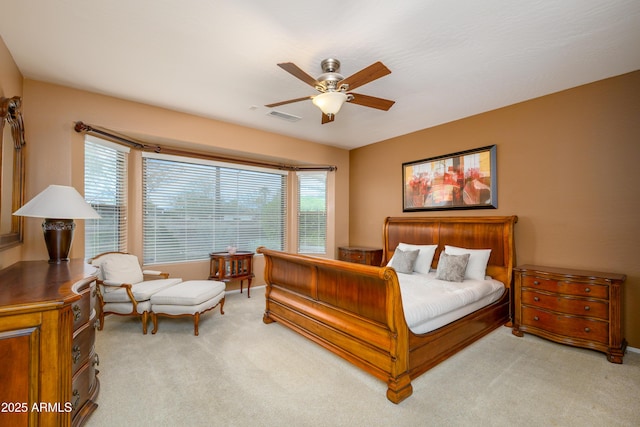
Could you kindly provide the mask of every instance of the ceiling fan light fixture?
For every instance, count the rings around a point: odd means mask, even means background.
[[[323,72],[317,79],[311,76],[291,62],[280,63],[276,64],[284,70],[301,81],[317,90],[321,94],[314,96],[308,96],[265,105],[270,108],[301,101],[311,100],[322,112],[321,124],[333,122],[337,113],[345,102],[350,102],[354,104],[386,111],[393,105],[395,101],[359,94],[347,93],[350,91],[387,75],[392,72],[379,61],[345,78],[339,73],[340,61],[330,58],[322,61],[321,65]]]
[[[320,94],[314,97],[312,101],[324,114],[329,115],[333,115],[337,114],[341,107],[347,100],[347,96],[344,92],[329,91]]]

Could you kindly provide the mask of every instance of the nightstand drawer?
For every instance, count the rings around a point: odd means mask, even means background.
[[[525,306],[522,309],[522,325],[538,328],[555,334],[564,335],[569,335],[575,338],[607,344],[609,340],[608,331],[608,322],[601,321],[571,316],[561,315]]]
[[[608,299],[609,297],[609,288],[606,286],[589,283],[576,283],[567,281],[555,280],[532,276],[525,276],[522,280],[522,286],[526,288],[530,288],[546,290],[546,291],[569,295],[581,296],[593,298]]]
[[[342,260],[350,262],[363,262],[365,259],[365,253],[358,251],[347,251],[340,249],[339,252],[339,258]]]
[[[522,290],[522,304],[568,314],[599,318],[604,320],[608,320],[609,314],[609,306],[607,302],[602,301],[574,298],[569,298],[558,295],[531,291],[532,290]]]

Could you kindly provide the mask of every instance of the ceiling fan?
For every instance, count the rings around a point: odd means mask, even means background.
[[[379,61],[346,78],[339,73],[340,63],[337,59],[329,58],[321,62],[322,73],[316,80],[297,66],[290,62],[276,64],[295,77],[317,90],[321,94],[298,98],[266,105],[269,108],[311,99],[313,103],[322,110],[322,124],[334,121],[335,115],[346,102],[387,111],[396,102],[390,100],[354,93],[350,91],[391,73],[389,69]]]

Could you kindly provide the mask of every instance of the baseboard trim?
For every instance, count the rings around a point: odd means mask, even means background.
[[[639,348],[629,347],[628,345],[627,350],[627,351],[635,353],[640,353],[640,349]]]

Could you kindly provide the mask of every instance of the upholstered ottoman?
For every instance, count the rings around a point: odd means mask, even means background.
[[[200,314],[213,309],[219,304],[221,314],[224,314],[223,307],[225,299],[225,292],[226,286],[224,282],[207,280],[193,280],[183,282],[163,290],[152,295],[150,300],[151,304],[151,315],[154,328],[153,327],[152,334],[156,334],[158,327],[158,316],[177,317],[192,316],[194,319],[194,335],[200,335],[198,330]]]

